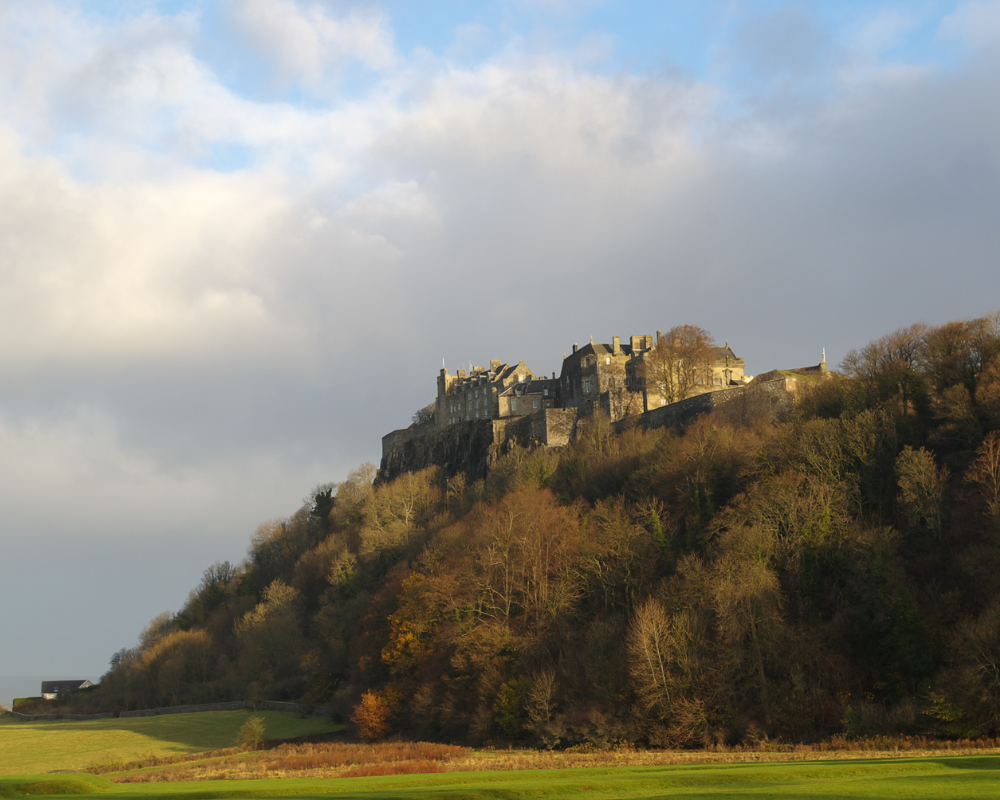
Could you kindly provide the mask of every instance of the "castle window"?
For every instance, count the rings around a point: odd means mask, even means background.
[[[611,360],[610,356],[607,356],[605,361],[606,365],[610,365],[611,364]]]
[[[511,400],[511,410],[516,412],[517,408],[517,401],[515,400]]]
[[[538,408],[539,402],[538,400],[534,400],[533,402],[533,406],[534,408]]]

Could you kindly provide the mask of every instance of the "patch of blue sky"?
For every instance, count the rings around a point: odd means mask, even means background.
[[[679,70],[697,76],[705,73],[717,3],[692,0],[657,2],[653,0],[563,3],[501,2],[409,3],[404,0],[384,0],[380,5],[390,17],[399,50],[408,56],[420,48],[461,63],[489,59],[501,53],[513,40],[529,51],[575,54],[595,49],[589,45],[603,42],[606,46],[605,57],[592,59],[584,65],[595,73],[622,72],[637,74]]]
[[[389,15],[399,50],[408,56],[421,47],[439,55],[457,54],[484,57],[503,48],[514,37],[526,41],[539,40],[554,48],[572,50],[588,38],[605,37],[610,44],[609,58],[602,68],[638,74],[676,69],[698,79],[712,78],[713,54],[741,24],[793,7],[821,22],[833,40],[841,40],[878,14],[893,13],[914,20],[916,26],[893,47],[889,56],[916,61],[924,60],[942,48],[936,34],[940,20],[957,6],[956,0],[929,0],[913,3],[874,3],[869,0],[838,0],[792,3],[783,0],[756,0],[741,2],[718,0],[607,0],[603,2],[552,4],[524,2],[488,2],[414,3],[403,0],[384,0],[378,5]],[[479,50],[462,41],[461,30],[481,29]]]
[[[964,54],[963,48],[956,42],[940,36],[941,23],[963,4],[958,0],[919,0],[915,2],[904,2],[873,3],[868,0],[840,0],[836,2],[815,3],[815,11],[831,31],[836,32],[841,43],[858,33],[863,26],[874,23],[880,18],[895,18],[897,22],[896,36],[885,41],[881,56],[884,62],[915,64],[934,63],[946,67],[958,65]]]
[[[959,6],[958,0],[875,3],[870,0],[819,0],[799,3],[776,0],[609,0],[602,2],[555,3],[505,2],[409,3],[404,0],[384,0],[379,6],[389,15],[399,49],[407,56],[422,48],[448,60],[469,65],[495,57],[515,39],[525,48],[572,54],[590,49],[592,58],[578,62],[581,68],[599,74],[673,75],[714,83],[732,97],[762,91],[767,80],[738,69],[738,39],[744,29],[768,25],[768,19],[793,9],[813,24],[835,52],[850,48],[866,28],[885,20],[887,29],[872,56],[877,64],[932,65],[941,69],[961,63],[963,49],[939,35],[941,21]],[[834,88],[832,76],[818,71],[800,78],[800,91],[817,99]]]
[[[198,19],[206,9],[210,9],[218,4],[218,0],[76,0],[75,3],[65,5],[77,8],[80,17],[92,23],[112,30],[129,22],[148,16],[157,16],[165,20],[188,18]]]
[[[320,111],[367,97],[385,79],[382,73],[368,69],[356,62],[346,62],[337,69],[331,71],[322,81],[314,82],[296,75],[284,76],[277,73],[272,65],[233,31],[226,17],[223,2],[199,3],[199,34],[191,44],[194,55],[211,69],[216,80],[235,95],[253,102],[266,103],[283,102],[308,111]]]
[[[766,78],[741,68],[738,52],[741,30],[767,24],[768,18],[792,8],[813,21],[834,48],[849,47],[852,39],[881,16],[899,18],[877,54],[878,63],[957,65],[964,55],[960,46],[939,34],[941,21],[959,5],[959,0],[923,0],[881,3],[864,0],[816,0],[810,3],[773,0],[569,0],[565,2],[536,2],[532,0],[452,0],[414,3],[410,0],[379,0],[357,4],[323,3],[329,14],[341,14],[356,6],[379,9],[386,15],[399,53],[410,63],[422,62],[421,52],[431,53],[431,62],[473,67],[503,55],[512,45],[525,51],[564,55],[584,70],[597,74],[674,75],[713,83],[732,99],[766,90]],[[200,30],[191,45],[197,57],[212,69],[217,79],[234,94],[258,102],[287,102],[304,109],[323,109],[363,99],[378,88],[387,75],[353,63],[317,85],[275,75],[268,64],[229,28],[225,0],[93,0],[82,7],[107,19],[151,11],[167,17],[177,15],[195,17]],[[819,72],[801,79],[800,90],[817,97],[831,90],[831,81]]]
[[[923,4],[928,8],[911,30],[894,46],[887,49],[885,53],[886,58],[911,63],[923,63],[932,62],[940,68],[950,70],[957,69],[963,65],[969,54],[968,49],[958,40],[942,35],[941,26],[943,21],[957,9],[958,2],[936,2]],[[921,8],[921,4],[914,4],[917,9]]]
[[[229,173],[253,169],[258,160],[258,149],[245,144],[228,141],[219,141],[208,144],[198,155],[194,160],[194,166],[199,168],[221,173]]]
[[[408,0],[382,0],[377,7],[383,10],[390,20],[397,49],[408,59],[420,50],[426,50],[436,55],[443,56],[454,46],[457,31],[463,26],[472,25],[490,29],[496,26],[498,5],[495,1],[486,3],[457,0],[450,2],[412,2]]]
[[[722,16],[718,3],[683,0],[672,2],[610,2],[594,6],[588,20],[594,31],[604,31],[610,35],[614,53],[613,68],[632,74],[678,73],[697,79],[705,79],[710,72],[713,42],[718,35]]]

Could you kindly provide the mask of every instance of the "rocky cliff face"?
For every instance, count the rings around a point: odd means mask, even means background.
[[[495,460],[516,445],[562,447],[576,438],[578,425],[586,425],[586,419],[578,420],[578,409],[545,409],[527,416],[500,420],[470,420],[438,429],[430,422],[395,431],[383,437],[383,452],[377,482],[392,481],[402,473],[418,471],[434,465],[440,467],[448,478],[463,471],[472,480],[484,479]],[[683,428],[702,414],[715,412],[737,425],[745,425],[760,417],[781,416],[791,409],[797,381],[776,372],[771,380],[756,379],[749,385],[699,395],[641,414],[637,423],[647,428],[666,427]],[[623,421],[615,424],[621,429],[632,422]]]
[[[485,478],[490,465],[499,452],[494,422],[490,420],[475,420],[454,424],[442,429],[427,426],[396,431],[383,438],[383,455],[379,470],[378,482],[391,481],[404,472],[417,471],[435,465],[441,467],[449,477],[460,472],[465,472],[471,480]]]

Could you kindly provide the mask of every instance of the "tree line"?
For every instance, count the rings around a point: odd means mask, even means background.
[[[131,708],[234,699],[284,699],[332,706],[364,736],[395,734],[461,741],[517,740],[554,747],[627,741],[656,746],[692,746],[773,738],[805,741],[845,735],[920,733],[951,737],[1000,734],[1000,312],[979,319],[904,327],[846,355],[838,373],[808,386],[786,419],[703,416],[682,432],[633,426],[617,432],[606,417],[595,415],[574,442],[560,451],[513,449],[479,482],[429,469],[374,486],[375,468],[364,464],[341,483],[318,486],[295,514],[259,525],[241,564],[214,563],[179,611],[154,618],[134,646],[116,653],[100,687],[85,702],[108,708]]]

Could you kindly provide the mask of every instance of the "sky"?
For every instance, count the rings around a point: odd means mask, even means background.
[[[258,523],[294,513],[312,489],[381,456],[380,439],[433,399],[438,369],[523,359],[537,373],[557,372],[572,344],[696,324],[729,343],[753,373],[830,361],[902,325],[980,316],[1000,307],[1000,3],[993,0],[782,2],[766,0],[491,0],[344,2],[330,0],[0,0],[0,675],[100,677],[115,650],[134,645],[143,626],[160,612],[178,610],[214,560],[240,561]]]

